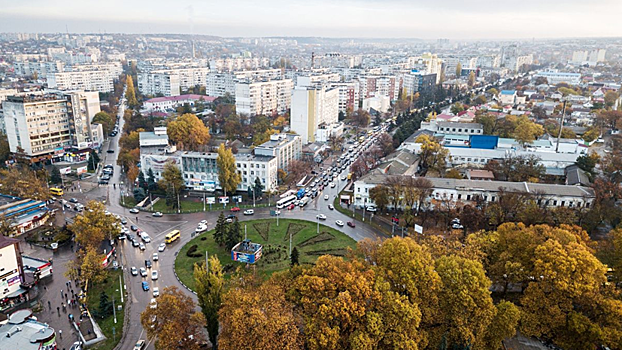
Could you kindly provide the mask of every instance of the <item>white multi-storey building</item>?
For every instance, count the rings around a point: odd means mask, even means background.
[[[361,100],[377,96],[386,96],[392,101],[398,100],[400,89],[399,79],[395,76],[379,76],[371,75],[369,76],[361,76],[357,78],[359,85],[359,99]]]
[[[348,109],[353,111],[358,108],[359,98],[359,87],[358,82],[349,82],[347,83],[330,83],[330,87],[338,89],[339,93],[338,103],[339,105],[339,112],[346,113]]]
[[[440,83],[440,79],[443,68],[443,60],[436,55],[428,52],[423,54],[419,57],[409,57],[407,60],[407,68],[412,69],[416,69],[421,72],[425,74],[436,74],[436,84]]]
[[[91,124],[92,119],[96,113],[100,112],[99,97],[97,92],[90,92],[79,91],[60,94],[9,96],[7,100],[2,103],[4,123],[11,153],[17,152],[19,146],[26,155],[33,157],[55,155],[63,152],[65,148],[71,147],[82,149],[89,147],[99,147],[104,137],[101,125],[95,125]]]
[[[277,159],[277,167],[286,171],[291,161],[300,159],[302,155],[302,140],[299,135],[291,134],[274,134],[276,135],[271,135],[270,140],[254,148],[255,155],[263,156],[276,157]]]
[[[236,91],[235,95],[236,103],[236,111],[241,114],[245,114],[249,116],[260,115],[268,115],[286,112],[290,108],[291,102],[291,91],[293,88],[293,81],[290,79],[282,79],[280,80],[274,80],[253,82],[249,81],[243,82],[241,81],[236,83]]]
[[[253,70],[230,72],[215,72],[213,71],[207,74],[206,81],[206,93],[208,96],[221,97],[228,93],[234,96],[235,94],[235,84],[239,81],[250,81],[265,80],[280,79],[282,76],[282,71],[279,69],[263,69],[261,70]]]
[[[49,74],[54,73],[63,72],[64,68],[64,63],[60,61],[17,61],[14,65],[15,74],[19,76],[32,76],[36,73],[39,78],[47,78]]]
[[[104,63],[83,64],[66,67],[66,71],[78,72],[89,71],[107,71],[110,76],[114,79],[117,79],[123,72],[123,67],[121,62],[110,62]]]
[[[337,123],[339,114],[339,89],[335,88],[328,88],[324,85],[317,85],[310,87],[298,87],[292,91],[292,105],[290,117],[290,128],[301,136],[303,144],[316,141],[316,132],[321,125],[329,126]]]
[[[254,70],[270,66],[270,62],[268,58],[225,58],[223,59],[218,59],[210,60],[209,64],[211,69],[221,72],[224,71],[228,72],[242,70]]]
[[[96,91],[104,93],[113,92],[114,90],[114,77],[109,71],[103,70],[97,70],[93,71],[79,71],[69,72],[49,73],[47,79],[48,87],[53,89],[64,90],[77,90]]]
[[[139,73],[137,77],[138,82],[137,83],[139,91],[145,95],[156,95],[160,94],[164,96],[176,96],[180,95],[180,88],[179,75],[171,73],[170,71],[162,71],[159,73]]]
[[[581,81],[581,73],[576,73],[560,72],[557,70],[552,69],[550,70],[538,71],[533,77],[543,77],[547,79],[549,85],[556,85],[563,82],[569,84],[574,85],[578,85]]]

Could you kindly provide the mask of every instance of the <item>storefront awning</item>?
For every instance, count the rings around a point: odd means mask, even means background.
[[[13,298],[18,297],[28,291],[24,289],[20,287],[20,288],[13,292],[6,295],[6,298]]]

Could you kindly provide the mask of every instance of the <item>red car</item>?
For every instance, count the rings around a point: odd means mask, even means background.
[[[238,207],[233,207],[229,210],[232,212],[239,212],[241,209]]]
[[[291,203],[293,204],[291,204],[288,206],[288,210],[293,210],[295,208],[295,204]]]
[[[355,227],[355,223],[352,221],[348,221],[347,224],[348,226],[353,228]]]

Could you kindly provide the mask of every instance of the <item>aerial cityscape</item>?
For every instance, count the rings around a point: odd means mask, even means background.
[[[446,350],[508,349],[622,350],[622,47],[621,2],[529,1],[521,3],[480,1],[470,4],[449,0],[433,2],[360,0],[310,3],[282,1],[215,3],[146,1],[96,3],[60,0],[3,4],[0,13],[0,350],[399,349]]]

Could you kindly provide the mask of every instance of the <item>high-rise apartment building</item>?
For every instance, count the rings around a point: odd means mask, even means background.
[[[338,123],[339,109],[339,89],[335,88],[328,88],[324,85],[319,84],[311,87],[297,87],[292,92],[292,105],[290,117],[290,125],[291,129],[301,136],[303,144],[316,141],[316,132],[321,125],[330,125]]]
[[[48,74],[47,79],[48,87],[53,89],[64,90],[77,90],[96,91],[104,93],[113,92],[114,90],[114,80],[119,76],[113,76],[108,70],[90,70],[88,71],[77,71],[52,73]]]
[[[260,115],[271,115],[285,112],[290,108],[291,102],[291,91],[293,88],[293,81],[290,79],[282,79],[278,80],[258,81],[241,81],[236,83],[236,91],[235,95],[236,103],[236,111],[241,114],[245,114],[249,116]]]
[[[137,77],[137,85],[140,92],[145,95],[151,95],[176,96],[180,95],[180,88],[179,75],[169,71],[158,71],[160,72],[139,73]]]
[[[81,149],[89,147],[99,147],[104,137],[101,126],[91,124],[92,119],[96,113],[100,112],[98,93],[80,91],[66,93],[31,95],[10,96],[2,103],[4,123],[11,153],[15,153],[20,147],[25,154],[31,157],[51,157],[58,154],[64,153],[64,150],[71,147]]]

